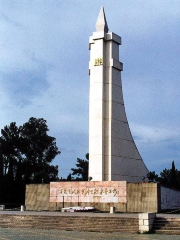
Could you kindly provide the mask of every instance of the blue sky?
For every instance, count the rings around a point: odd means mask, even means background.
[[[132,133],[143,159],[149,170],[158,172],[165,168],[170,168],[173,159],[177,168],[180,169],[180,57],[180,5],[178,0],[151,0],[147,1],[141,0],[90,0],[17,0],[0,0],[0,7],[0,110],[0,129],[14,121],[19,125],[27,121],[31,117],[42,118],[46,119],[52,136],[56,137],[58,146],[61,153],[53,162],[59,165],[59,175],[65,177],[70,173],[70,169],[75,166],[77,157],[83,158],[88,151],[88,114],[89,80],[88,70],[89,54],[88,45],[89,37],[95,29],[95,25],[101,6],[104,6],[109,29],[122,37],[122,46],[120,46],[120,60],[125,65],[122,75],[124,98],[127,115]]]

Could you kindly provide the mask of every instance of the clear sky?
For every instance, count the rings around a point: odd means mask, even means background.
[[[180,7],[179,0],[103,0],[0,0],[0,129],[14,121],[19,125],[27,122],[30,117],[42,118],[46,119],[50,130],[49,134],[57,139],[57,144],[61,153],[53,162],[59,165],[59,175],[65,177],[70,173],[70,169],[75,166],[77,157],[84,158],[88,150],[88,117],[89,77],[88,72],[89,52],[88,47],[89,37],[95,29],[95,25],[101,6],[104,6],[109,29],[122,37],[122,46],[120,46],[120,60],[124,65],[122,76],[125,107],[131,130],[142,157],[149,170],[158,172],[165,168],[170,168],[173,159],[177,168],[180,169]]]

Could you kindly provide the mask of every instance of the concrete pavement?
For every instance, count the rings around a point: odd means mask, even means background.
[[[23,212],[19,211],[9,211],[5,210],[7,211],[0,211],[0,214],[18,215],[32,215],[49,216],[82,216],[95,217],[93,216],[102,217],[115,217],[132,218],[138,218],[139,214],[137,213],[117,213],[113,214],[107,213],[102,213],[84,212],[67,213],[57,212],[42,211],[44,212],[26,211]],[[158,217],[169,218],[180,218],[180,214],[173,214],[159,213],[155,215]]]
[[[66,231],[47,230],[29,229],[12,229],[0,228],[0,240],[53,240],[104,240],[179,240],[180,238],[179,236],[169,235],[146,234],[133,234],[115,233],[117,232],[111,233],[106,233],[88,232]]]

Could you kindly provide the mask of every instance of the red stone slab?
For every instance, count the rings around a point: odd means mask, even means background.
[[[50,185],[50,197],[51,195],[50,201],[55,202],[90,202],[103,203],[124,202],[124,204],[127,200],[126,199],[127,192],[126,187],[126,182],[124,181],[121,182],[117,181],[92,181],[90,182],[52,182]]]
[[[52,197],[56,197],[57,195],[57,188],[50,188],[50,196]]]

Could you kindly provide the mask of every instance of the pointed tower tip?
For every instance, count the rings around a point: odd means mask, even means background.
[[[96,31],[103,31],[107,33],[109,29],[108,28],[108,27],[105,14],[104,9],[104,7],[101,7],[101,8],[96,24]]]

